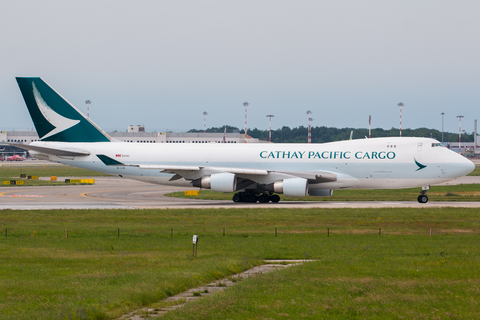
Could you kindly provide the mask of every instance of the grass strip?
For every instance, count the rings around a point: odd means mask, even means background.
[[[92,183],[67,183],[63,181],[38,180],[20,179],[4,179],[0,178],[0,187],[18,187],[18,188],[30,186],[56,186],[77,185],[89,185]],[[24,183],[22,184],[17,184],[13,185],[9,184],[3,184],[1,183],[5,180],[9,180],[20,181]]]
[[[334,190],[332,197],[322,197],[308,196],[303,198],[289,197],[280,194],[281,201],[416,201],[419,194],[420,188],[409,188],[407,189],[346,189]],[[429,201],[480,201],[480,186],[477,184],[463,184],[461,185],[434,186],[428,191]],[[231,200],[235,193],[229,193],[213,192],[209,190],[200,190],[199,196],[188,196],[181,192],[177,192],[166,194],[166,196],[195,199],[216,200]]]
[[[53,176],[64,177],[97,177],[110,176],[105,174],[89,170],[67,166],[55,165],[50,166],[46,165],[18,166],[11,166],[0,166],[0,187],[15,187],[38,186],[64,186],[67,184],[63,181],[37,180],[32,180],[24,178],[20,178],[21,173],[27,176],[49,177]],[[9,180],[23,181],[23,185],[4,185],[2,181],[11,181]],[[69,183],[69,185],[82,185],[87,183]]]
[[[194,305],[167,317],[207,319],[232,318],[242,319],[291,317],[358,318],[387,316],[395,319],[403,309],[406,317],[415,314],[422,318],[430,318],[437,308],[439,317],[448,317],[447,307],[456,318],[477,318],[478,312],[474,305],[479,299],[480,253],[478,247],[480,224],[477,209],[460,208],[396,209],[258,209],[154,210],[76,210],[0,211],[0,312],[3,319],[112,319],[132,310],[151,305],[167,297],[244,270],[260,263],[264,259],[319,259],[316,263],[263,278],[245,280],[239,287],[214,298],[218,305],[206,298],[204,307]],[[192,258],[192,234],[199,235],[198,258]],[[448,301],[443,308],[438,301]],[[428,237],[432,228],[434,237]]]
[[[475,167],[474,171],[473,171],[466,176],[480,176],[480,164],[476,164]]]
[[[90,177],[111,176],[109,175],[90,170],[60,165],[43,165],[21,166],[5,165],[0,167],[0,180],[4,178],[19,178],[21,174],[31,175],[35,176],[44,177],[56,176],[65,177]]]
[[[182,308],[165,315],[164,319],[305,319],[450,319],[478,319],[480,315],[478,304],[480,296],[480,283],[478,265],[479,252],[475,244],[479,236],[450,236],[438,237],[389,235],[376,238],[365,235],[338,235],[317,242],[319,260],[304,265],[247,279],[221,294],[205,298],[200,301],[188,304]]]

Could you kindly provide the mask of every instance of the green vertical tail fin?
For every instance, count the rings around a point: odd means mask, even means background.
[[[72,105],[40,78],[36,77],[17,77],[16,79],[30,114],[38,134],[41,141],[72,142],[108,142],[112,140],[108,135]]]

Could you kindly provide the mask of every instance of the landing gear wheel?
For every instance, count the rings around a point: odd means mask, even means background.
[[[258,196],[258,201],[261,203],[268,203],[270,200],[268,196],[264,194],[260,194],[262,195]]]
[[[280,197],[279,196],[275,194],[276,195],[272,195],[270,199],[272,202],[273,203],[278,203],[280,201]]]
[[[428,196],[426,195],[419,195],[417,199],[419,203],[427,203],[428,201]]]
[[[232,199],[234,203],[235,202],[241,202],[241,197],[237,194],[235,194]]]

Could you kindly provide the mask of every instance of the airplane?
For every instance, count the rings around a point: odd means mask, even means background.
[[[134,144],[115,140],[84,115],[39,77],[18,77],[16,79],[40,139],[27,145],[21,144],[10,144],[30,151],[33,157],[118,176],[156,184],[203,188],[218,192],[235,192],[232,201],[237,202],[280,202],[279,194],[293,197],[320,196],[331,196],[334,189],[388,189],[422,187],[417,199],[419,203],[427,203],[430,186],[452,180],[470,173],[476,167],[470,160],[444,147],[439,141],[430,138],[398,137],[358,139],[318,144],[200,144]]]
[[[9,161],[23,161],[24,159],[25,158],[18,155],[12,155],[14,156],[7,157],[6,160]]]

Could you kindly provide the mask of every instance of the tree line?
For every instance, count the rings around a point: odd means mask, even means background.
[[[338,128],[321,126],[321,127],[311,127],[312,143],[323,143],[344,140],[348,140],[353,130],[353,139],[367,138],[369,134],[368,129],[362,128]],[[272,142],[277,143],[307,143],[307,127],[301,126],[292,129],[287,126],[272,131]],[[442,132],[438,130],[426,128],[419,128],[415,129],[402,129],[402,136],[407,137],[422,137],[433,138],[442,141]],[[371,129],[371,137],[399,137],[399,128],[392,128],[388,130],[380,128]],[[247,129],[247,134],[251,137],[269,141],[269,130],[251,129]],[[206,130],[209,133],[223,133],[226,127],[226,132],[238,132],[242,134],[245,132],[234,126],[224,126],[222,127],[213,127]],[[454,142],[458,141],[459,137],[458,133],[443,132],[443,142]],[[462,142],[474,142],[474,134],[465,134],[462,134]],[[203,132],[203,130],[192,129],[187,132]]]

